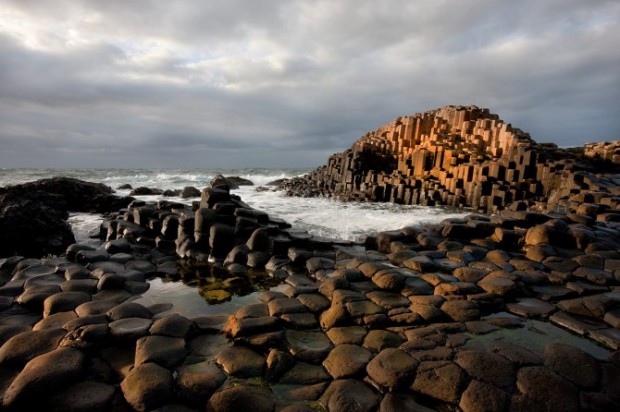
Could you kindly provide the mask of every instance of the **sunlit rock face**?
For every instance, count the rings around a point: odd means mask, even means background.
[[[326,164],[308,175],[305,182],[289,182],[285,186],[293,194],[325,194],[350,199],[381,201],[405,204],[440,205],[471,207],[483,211],[493,211],[504,208],[511,204],[524,201],[528,206],[537,201],[554,206],[577,191],[587,190],[608,193],[610,198],[617,190],[617,183],[612,176],[594,176],[592,172],[615,172],[620,156],[615,153],[619,143],[588,144],[584,149],[561,149],[553,144],[538,144],[528,134],[506,123],[487,109],[470,106],[446,106],[435,110],[398,118],[360,138],[346,151],[332,155]]]

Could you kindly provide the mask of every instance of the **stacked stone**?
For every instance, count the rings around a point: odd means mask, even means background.
[[[584,155],[589,158],[598,159],[610,162],[614,164],[620,164],[620,142],[616,141],[608,142],[588,143],[584,145]]]
[[[574,173],[582,166],[579,157],[570,151],[564,151],[551,144],[537,144],[525,133],[501,121],[498,116],[475,106],[447,106],[436,110],[399,118],[359,139],[349,150],[331,156],[326,165],[308,175],[307,183],[318,186],[319,192],[348,199],[382,201],[404,204],[441,205],[468,207],[487,212],[499,210],[516,201],[544,200],[552,195],[565,197],[579,190],[597,190],[596,185],[590,185]],[[609,144],[595,150],[586,148],[587,153],[598,152],[605,159],[613,159],[617,144]]]

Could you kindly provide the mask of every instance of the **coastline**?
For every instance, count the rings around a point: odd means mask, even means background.
[[[96,408],[120,410],[149,410],[174,405],[179,410],[227,410],[250,404],[257,410],[395,410],[399,408],[483,410],[531,409],[539,406],[569,410],[604,410],[618,405],[620,366],[618,316],[616,307],[620,307],[618,230],[610,213],[584,205],[576,213],[552,214],[508,210],[496,215],[472,215],[465,219],[451,219],[439,225],[384,232],[366,240],[365,245],[337,243],[288,230],[286,223],[253,209],[222,188],[206,188],[194,210],[169,202],[150,203],[136,202],[109,221],[101,232],[107,242],[102,250],[74,244],[64,257],[42,260],[9,258],[1,260],[0,270],[12,279],[0,288],[2,303],[0,362],[4,405],[10,410],[37,401],[65,410]],[[211,271],[231,287],[263,263],[269,276],[285,281],[281,292],[262,292],[259,303],[239,308],[233,315],[184,318],[163,302],[148,308],[131,301],[148,287],[145,279],[158,274],[178,275],[178,255],[199,261],[211,259]],[[189,233],[208,234],[206,239],[189,242]],[[232,233],[220,223],[236,221]],[[569,337],[584,336],[567,344]],[[603,346],[587,345],[589,339]]]

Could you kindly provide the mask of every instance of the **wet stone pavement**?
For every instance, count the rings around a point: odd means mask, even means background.
[[[476,215],[430,227],[380,233],[363,245],[332,244],[329,249],[296,248],[285,257],[269,258],[267,273],[283,281],[281,288],[260,293],[258,303],[244,306],[229,315],[212,315],[189,318],[179,315],[167,301],[148,306],[134,302],[149,286],[147,280],[154,276],[178,276],[178,258],[132,242],[118,242],[99,249],[73,244],[63,257],[44,259],[9,258],[0,260],[0,343],[0,392],[4,410],[232,411],[251,407],[253,411],[522,411],[607,411],[620,409],[620,258],[617,228],[611,224],[583,227],[566,217],[522,215],[529,227],[515,230],[514,215],[502,219]],[[599,247],[567,249],[543,238],[551,233],[540,224],[578,239],[593,235]],[[233,260],[222,266],[239,279],[248,274],[234,265],[246,266]],[[490,234],[479,237],[481,227]]]

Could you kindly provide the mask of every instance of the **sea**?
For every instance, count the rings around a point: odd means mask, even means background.
[[[462,216],[471,212],[437,207],[409,206],[370,202],[344,202],[328,198],[310,198],[288,197],[281,191],[269,190],[255,190],[278,179],[302,176],[312,169],[283,169],[253,168],[219,169],[58,169],[0,168],[0,187],[8,186],[58,176],[71,177],[107,185],[114,189],[118,195],[129,195],[130,190],[118,187],[128,184],[135,188],[144,186],[164,190],[175,190],[190,186],[203,190],[216,175],[237,176],[250,180],[254,185],[241,187],[232,191],[253,208],[267,212],[270,216],[280,218],[291,224],[293,228],[306,231],[312,235],[354,242],[363,242],[366,237],[381,231],[397,229],[407,226],[438,223],[444,219]],[[194,316],[206,313],[229,313],[241,305],[255,302],[257,295],[253,293],[248,296],[235,296],[230,301],[216,305],[207,305],[191,285],[159,279],[151,279],[151,289],[144,296],[144,303],[159,303],[163,301],[171,301],[181,305],[181,314]],[[72,213],[69,220],[77,242],[99,246],[101,241],[92,238],[90,234],[96,232],[103,219],[101,215],[85,213]],[[159,196],[134,196],[141,200],[156,201],[164,197]],[[190,204],[194,200],[167,196],[166,199]]]

